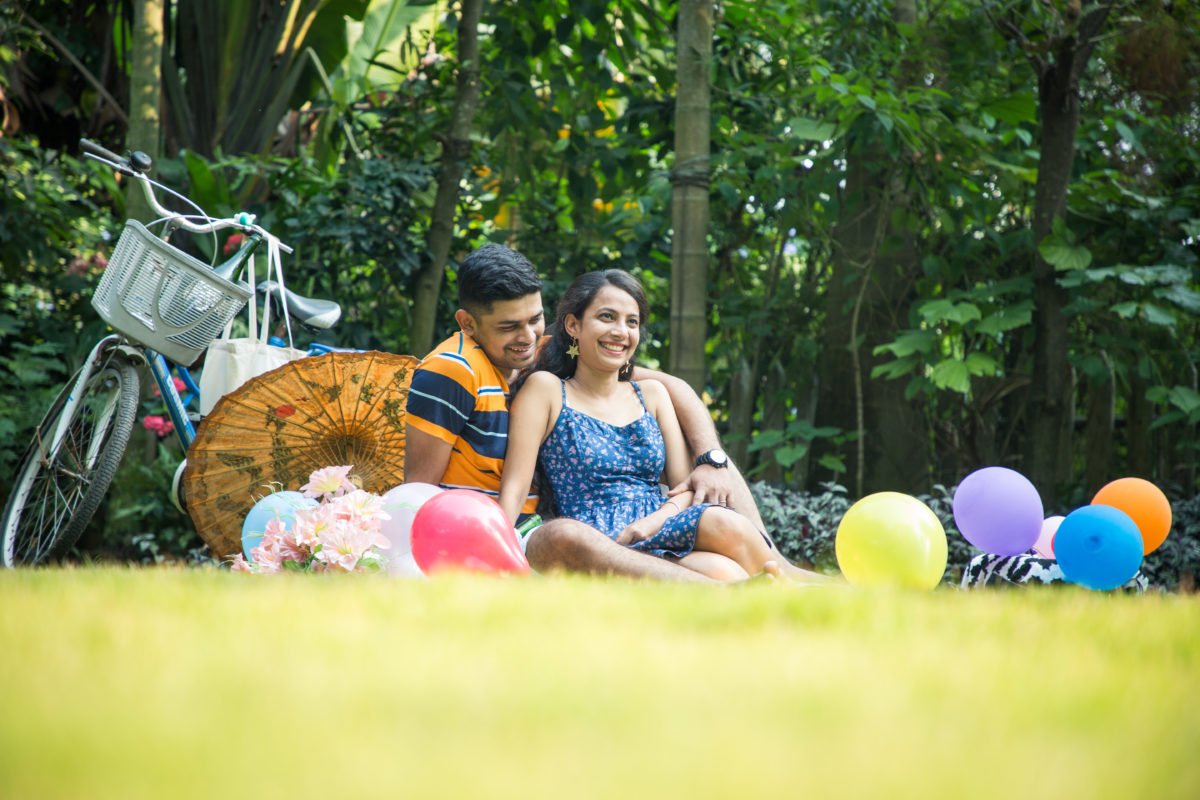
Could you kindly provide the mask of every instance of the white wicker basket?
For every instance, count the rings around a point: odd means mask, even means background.
[[[192,364],[248,301],[252,293],[248,287],[230,282],[214,274],[209,266],[156,237],[137,221],[128,220],[92,300],[93,307],[111,327],[133,340],[184,366]]]

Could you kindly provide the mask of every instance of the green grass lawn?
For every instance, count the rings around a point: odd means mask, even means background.
[[[461,577],[406,583],[379,577],[243,576],[214,571],[79,569],[0,573],[0,798],[353,797],[582,797],[1193,798],[1200,797],[1200,600],[1193,596],[1113,596],[1073,589],[929,594],[772,586],[705,588],[568,578],[496,579]]]

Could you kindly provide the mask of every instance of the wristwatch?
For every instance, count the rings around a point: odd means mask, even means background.
[[[712,449],[698,456],[695,462],[695,466],[699,466],[705,464],[718,468],[727,468],[729,465],[729,460],[727,455],[722,449]]]

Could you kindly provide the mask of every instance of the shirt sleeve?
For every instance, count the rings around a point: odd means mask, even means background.
[[[476,378],[469,365],[462,359],[451,354],[433,354],[413,374],[407,402],[407,422],[414,428],[452,444],[460,435],[475,409],[477,400]]]

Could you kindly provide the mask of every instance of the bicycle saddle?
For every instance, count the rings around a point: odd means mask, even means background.
[[[290,317],[305,326],[318,329],[328,329],[337,323],[341,315],[341,306],[333,301],[303,297],[285,288],[281,290],[286,294],[288,312]],[[261,281],[256,288],[259,293],[267,295],[277,308],[281,307],[280,293],[281,289],[277,281]]]

